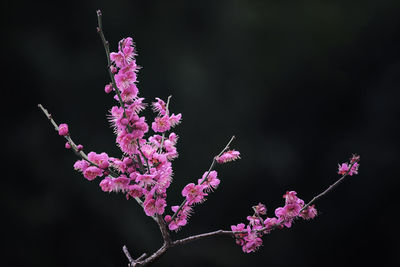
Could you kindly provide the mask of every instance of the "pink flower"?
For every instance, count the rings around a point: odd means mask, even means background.
[[[137,153],[138,152],[136,140],[137,140],[133,134],[124,132],[118,135],[116,140],[120,147],[123,152],[129,155],[132,155]]]
[[[301,206],[297,203],[288,203],[290,204],[286,204],[283,208],[281,207],[280,207],[275,210],[275,214],[278,218],[279,222],[283,223],[287,228],[290,228],[293,220],[295,218],[298,216],[301,209]]]
[[[247,220],[249,220],[249,225],[254,226],[262,224],[260,222],[260,218],[259,220],[258,216],[247,216]]]
[[[266,218],[264,221],[264,225],[266,228],[268,234],[278,223],[279,223],[277,218],[273,217],[271,218]]]
[[[207,194],[203,192],[203,186],[199,185],[195,185],[194,183],[189,183],[191,184],[186,185],[182,191],[182,195],[185,197],[186,197],[188,204],[191,205],[196,203],[200,203],[205,198],[203,197],[208,195]]]
[[[350,171],[349,174],[351,176],[354,174],[358,174],[358,172],[359,164],[356,162],[354,162],[353,166],[352,166]]]
[[[150,198],[148,201],[147,198],[145,202],[144,203],[144,209],[147,216],[154,216],[156,213],[160,215],[163,214],[165,209],[166,203],[165,199],[161,198],[157,198],[157,200]]]
[[[133,100],[133,99],[137,97],[138,91],[138,89],[135,83],[133,83],[128,86],[128,87],[122,89],[121,92],[121,97],[124,102],[128,102]]]
[[[125,176],[126,175],[122,175],[117,178],[114,178],[113,181],[113,187],[112,191],[117,192],[121,191],[124,192],[130,189],[129,188],[130,179]]]
[[[78,171],[84,172],[90,165],[87,161],[83,160],[79,160],[75,162],[74,167],[75,170],[80,170]]]
[[[170,215],[165,216],[165,220],[168,224],[170,230],[174,230],[176,231],[180,229],[180,227],[181,227],[187,224],[187,218],[191,211],[191,207],[186,203],[178,213],[174,220],[172,221],[171,222],[172,218]],[[175,214],[178,211],[179,207],[180,206],[172,206],[171,209]]]
[[[245,243],[242,247],[243,252],[247,253],[254,252],[262,245],[262,239],[260,238],[258,233],[254,231],[251,231],[249,227],[248,228],[248,234],[244,237]]]
[[[129,87],[134,83],[136,82],[137,78],[137,76],[135,72],[131,71],[128,69],[122,69],[115,75],[115,79],[117,86],[120,90],[123,90]]]
[[[179,217],[177,216],[173,221],[169,222],[168,226],[169,230],[173,231],[174,229],[175,231],[179,230],[179,228],[186,225],[187,223],[187,221],[185,217]],[[165,218],[166,221],[171,219],[171,216],[167,215]]]
[[[338,174],[342,175],[346,174],[349,170],[349,167],[347,163],[343,163],[341,164],[342,165],[338,164]]]
[[[98,176],[102,176],[103,170],[98,168],[94,166],[89,166],[91,167],[86,168],[83,173],[84,177],[89,180],[93,180],[94,179]]]
[[[266,206],[264,204],[260,203],[258,205],[254,206],[253,205],[253,209],[255,212],[256,213],[260,215],[265,215],[267,211]]]
[[[206,172],[204,173],[202,178],[200,179],[198,179],[198,184],[199,184],[203,185],[205,190],[210,191],[208,190],[216,189],[220,183],[220,181],[217,177],[217,172],[215,171],[211,171],[210,173]],[[206,178],[207,176],[207,179],[204,178]],[[208,176],[207,175],[208,173]]]
[[[339,175],[343,175],[347,174],[351,176],[354,174],[358,174],[358,170],[359,164],[356,162],[354,162],[350,170],[350,164],[349,166],[347,162],[346,163],[338,164],[338,173]]]
[[[244,225],[246,224],[240,223],[236,226],[235,225],[231,225],[231,229],[233,232],[237,232],[244,231],[246,226]],[[241,235],[243,234],[238,234]]]
[[[144,175],[138,174],[135,181],[141,185],[143,187],[154,184],[156,182],[155,179],[155,175],[153,174],[142,174]]]
[[[234,235],[236,239],[236,243],[241,246],[244,244],[244,240],[243,239],[246,235],[246,233],[235,233]],[[245,224],[241,223],[240,222],[237,226],[233,225],[231,225],[231,230],[234,232],[240,232],[245,230]]]
[[[240,159],[240,152],[235,150],[231,150],[224,153],[220,156],[215,158],[217,162],[221,164],[224,163],[232,161],[235,161],[236,159]]]
[[[123,53],[121,52],[117,52],[119,53],[112,52],[111,54],[110,52],[110,57],[111,61],[115,63],[117,67],[121,68],[124,67],[125,63],[125,57]]]
[[[65,136],[69,134],[68,125],[66,124],[60,124],[58,127],[58,132],[60,136]]]
[[[164,115],[163,117],[156,117],[153,123],[152,124],[152,128],[154,132],[162,132],[160,133],[170,130],[171,126],[171,124],[168,115]]]
[[[71,147],[70,143],[68,142],[65,143],[65,148],[68,149],[72,148]]]
[[[88,159],[92,162],[99,166],[100,168],[104,169],[108,168],[109,164],[109,159],[108,155],[104,152],[100,154],[98,154],[94,152],[90,152],[88,155]]]
[[[304,204],[304,201],[301,199],[297,197],[297,192],[293,191],[287,191],[285,195],[283,195],[283,198],[285,198],[285,203],[287,204],[291,204],[295,203],[301,206],[301,208]]]
[[[142,197],[143,195],[143,188],[136,184],[132,185],[129,185],[128,188],[128,195],[134,198],[137,197]]]
[[[153,102],[152,104],[152,108],[154,112],[156,112],[161,115],[165,115],[166,113],[166,103],[162,100],[160,98],[156,97],[157,102]]]
[[[101,188],[104,192],[112,192],[113,188],[113,179],[109,177],[104,178],[99,184]]]
[[[188,215],[190,214],[192,210],[191,205],[190,207],[188,203],[186,203],[179,212],[179,214],[183,214]],[[174,205],[176,206],[171,206],[171,210],[175,213],[178,211],[179,207],[180,206]]]
[[[174,114],[173,114],[170,116],[169,121],[171,125],[171,127],[174,127],[180,123],[182,118],[182,116],[180,113],[176,115]]]
[[[300,215],[303,219],[307,220],[315,218],[317,215],[317,211],[314,206],[315,205],[310,205],[312,206],[309,206],[300,213]]]

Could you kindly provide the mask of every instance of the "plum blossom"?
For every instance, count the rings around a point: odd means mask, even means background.
[[[144,205],[144,209],[147,216],[153,216],[156,214],[160,214],[160,215],[164,213],[165,206],[167,205],[165,199],[161,198],[153,199],[155,198],[150,198],[148,201],[146,198],[146,200],[143,205]]]
[[[300,215],[303,219],[307,220],[315,218],[317,215],[317,211],[314,206],[315,205],[310,205],[312,206],[309,206],[300,213]]]
[[[216,189],[220,183],[220,181],[217,177],[217,172],[213,170],[213,171],[204,173],[201,179],[198,179],[198,183],[200,186],[200,184],[204,186],[204,190],[209,191],[213,189]]]
[[[358,170],[359,164],[356,162],[354,162],[350,170],[350,165],[347,163],[338,164],[338,174],[343,175],[347,174],[351,176],[354,174],[358,174]]]
[[[58,132],[60,136],[65,136],[69,134],[69,132],[68,125],[66,124],[60,124],[58,127]]]
[[[240,159],[240,152],[235,150],[230,150],[226,152],[225,152],[220,156],[218,156],[215,158],[217,162],[221,164],[224,163],[232,161],[235,161],[236,159]]]
[[[193,204],[202,202],[204,198],[204,196],[207,196],[207,194],[203,192],[204,186],[200,185],[196,185],[193,183],[188,183],[190,184],[186,185],[182,191],[182,196],[186,197],[188,204],[191,205]]]
[[[249,226],[247,229],[248,233],[247,234],[243,239],[244,239],[244,243],[242,246],[242,248],[243,252],[248,253],[257,251],[262,244],[262,239],[260,238],[260,234],[256,232],[251,230]]]
[[[89,180],[91,181],[92,180],[99,176],[102,176],[103,170],[97,167],[93,166],[88,166],[83,172],[84,177]]]

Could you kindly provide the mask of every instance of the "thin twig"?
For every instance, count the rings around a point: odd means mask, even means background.
[[[347,172],[339,179],[334,183],[331,185],[324,191],[318,195],[316,196],[301,209],[299,213],[300,213],[307,208],[313,203],[331,191],[336,187],[343,181],[345,177],[347,177],[351,170],[354,165],[355,164],[359,161],[357,160],[355,160],[350,166]]]
[[[63,137],[68,141],[68,142],[75,153],[78,156],[89,163],[89,164],[98,168],[101,168],[97,164],[91,161],[88,157],[83,151],[78,149],[77,146],[70,136],[70,134],[67,135]],[[57,132],[59,128],[58,125],[54,120],[51,114],[40,104],[38,104],[38,106],[49,120],[54,127]],[[119,174],[115,172],[110,168],[106,169],[111,176],[116,178],[120,176]],[[136,200],[141,207],[143,207],[143,202],[137,197],[133,198]]]
[[[193,241],[202,239],[206,238],[211,237],[222,235],[232,235],[235,233],[231,231],[218,230],[216,231],[210,232],[192,236],[178,240],[177,240],[172,243],[173,246],[185,244]]]
[[[124,253],[128,259],[129,263],[130,266],[134,266],[135,261],[131,256],[125,244],[123,247],[123,249],[122,247]]]
[[[68,135],[64,136],[64,137],[71,146],[72,150],[74,151],[76,155],[80,157],[84,160],[88,162],[89,164],[98,168],[100,168],[100,166],[90,160],[83,150],[79,149],[71,137],[69,133]],[[51,114],[40,104],[38,104],[38,106],[49,120],[54,127],[57,132],[59,128],[58,125],[54,120]],[[107,170],[110,174],[111,175],[115,177],[119,177],[118,176],[114,171],[109,168]]]
[[[97,10],[97,14],[98,24],[97,30],[99,34],[103,44],[105,51],[108,65],[107,66],[108,72],[111,79],[112,85],[117,94],[120,105],[123,109],[123,113],[125,118],[128,118],[126,113],[125,106],[125,105],[122,99],[120,91],[117,86],[116,83],[114,75],[111,70],[112,62],[111,64],[110,53],[109,43],[106,39],[103,32],[102,23],[102,14],[100,10]],[[128,132],[131,132],[132,130],[129,124],[127,126]]]

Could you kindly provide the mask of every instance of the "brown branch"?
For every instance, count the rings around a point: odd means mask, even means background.
[[[157,222],[159,226],[160,230],[161,233],[165,244],[170,245],[171,243],[171,241],[168,229],[166,224],[161,215],[157,215],[156,218],[157,218]]]
[[[124,244],[123,249],[122,247],[124,253],[128,259],[129,263],[130,266],[134,266],[132,265],[136,262],[135,261],[131,256],[126,246]]]
[[[177,240],[172,243],[174,247],[175,246],[178,245],[182,245],[190,242],[206,238],[211,237],[225,235],[229,235],[233,236],[235,232],[231,231],[219,230],[211,232],[192,236],[178,240]]]

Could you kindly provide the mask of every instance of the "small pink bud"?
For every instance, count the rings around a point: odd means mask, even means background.
[[[113,89],[111,84],[107,84],[105,87],[105,91],[107,94],[111,92],[112,90]]]
[[[166,215],[164,218],[165,222],[167,223],[171,222],[172,217],[170,215]]]
[[[58,131],[60,136],[64,136],[68,135],[69,131],[68,130],[68,125],[66,124],[60,124],[59,127]]]
[[[68,142],[65,143],[65,148],[68,149],[72,148],[71,147],[70,143]]]
[[[78,146],[77,144],[77,148],[79,151],[83,149],[83,145],[79,144]]]
[[[110,69],[113,74],[116,74],[118,70],[117,69],[115,66],[110,66]]]

